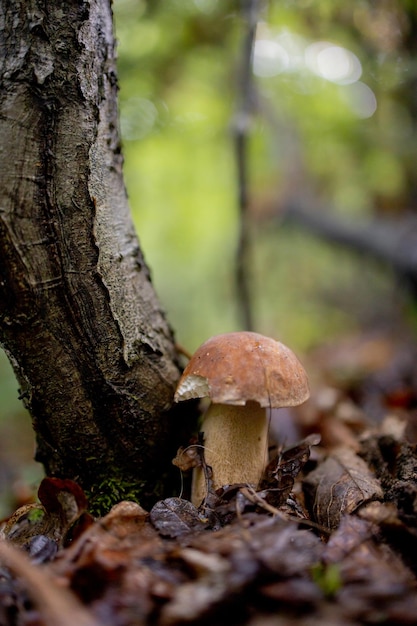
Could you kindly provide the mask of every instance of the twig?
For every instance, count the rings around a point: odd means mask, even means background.
[[[379,217],[367,221],[353,222],[335,217],[325,210],[308,210],[295,202],[287,204],[282,217],[288,223],[293,222],[319,237],[330,242],[383,262],[390,266],[400,278],[405,279],[406,283],[415,296],[417,292],[417,257],[415,253],[417,238],[417,221],[414,214],[407,214],[398,219],[390,219]]]
[[[299,517],[280,510],[266,502],[262,497],[258,495],[254,489],[249,485],[240,489],[240,491],[245,498],[269,512],[275,517],[277,517],[282,520],[294,522],[294,523],[310,527],[326,535],[330,535],[332,531],[329,529],[306,518]]]

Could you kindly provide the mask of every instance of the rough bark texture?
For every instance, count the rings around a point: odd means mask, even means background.
[[[44,464],[47,474],[78,479],[86,489],[109,500],[150,491],[166,471],[178,428],[169,412],[179,372],[172,335],[154,292],[131,221],[123,182],[117,113],[117,88],[110,0],[0,0],[1,53],[0,128],[0,340],[16,371],[23,399],[32,416],[37,438],[37,459]]]

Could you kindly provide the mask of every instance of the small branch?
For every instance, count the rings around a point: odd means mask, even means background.
[[[380,217],[365,221],[353,223],[323,212],[307,210],[295,204],[287,207],[283,215],[284,221],[295,223],[318,237],[356,252],[371,257],[388,265],[401,279],[405,280],[412,292],[417,294],[417,256],[415,252],[417,245],[417,218],[412,214],[407,215],[400,219],[392,220]]]

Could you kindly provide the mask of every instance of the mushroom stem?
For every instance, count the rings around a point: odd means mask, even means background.
[[[204,451],[206,464],[212,468],[212,484],[214,490],[225,485],[245,482],[257,486],[261,478],[267,462],[268,446],[268,424],[266,410],[256,402],[249,401],[245,406],[235,406],[227,404],[211,404],[203,417],[201,428],[204,434]],[[199,506],[202,500],[207,494],[207,487],[203,469],[197,466],[193,471],[192,501],[195,506]]]

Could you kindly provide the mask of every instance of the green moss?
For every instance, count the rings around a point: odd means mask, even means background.
[[[104,515],[117,503],[124,500],[130,500],[142,504],[142,500],[145,486],[144,482],[132,480],[130,481],[116,475],[111,475],[92,487],[90,491],[86,491],[89,504],[89,510],[92,515],[99,517]]]

